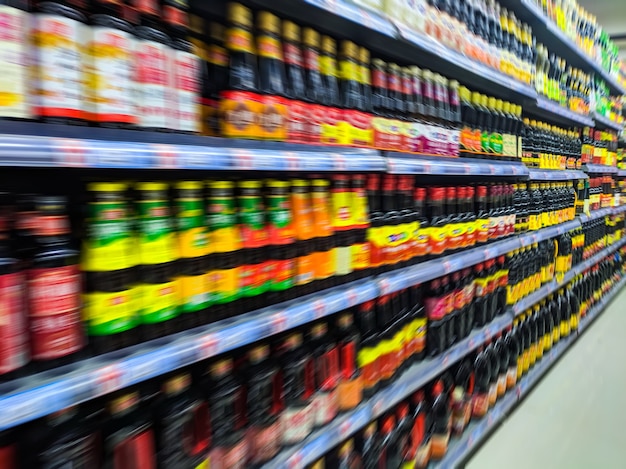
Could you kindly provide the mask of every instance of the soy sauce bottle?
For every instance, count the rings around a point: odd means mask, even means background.
[[[303,29],[304,77],[306,96],[308,102],[316,104],[322,104],[331,105],[328,101],[323,80],[320,71],[320,36],[318,31],[308,27]]]

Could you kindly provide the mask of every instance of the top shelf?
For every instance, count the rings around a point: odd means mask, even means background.
[[[618,83],[617,79],[608,72],[598,63],[586,54],[560,29],[550,19],[545,17],[542,10],[534,4],[533,0],[502,0],[501,5],[514,11],[521,20],[533,26],[533,34],[537,37],[537,42],[545,44],[550,50],[565,60],[570,65],[588,72],[596,73],[606,81],[612,93],[620,95],[626,94],[626,89]]]

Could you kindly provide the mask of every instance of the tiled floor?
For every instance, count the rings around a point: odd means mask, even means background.
[[[561,469],[596,468],[601,469],[626,468],[626,289],[624,289],[571,348],[544,377],[531,393],[466,465],[470,469]]]

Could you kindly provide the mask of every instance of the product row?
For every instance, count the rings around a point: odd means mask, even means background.
[[[403,401],[366,426],[353,437],[339,444],[310,467],[317,469],[339,467],[362,468],[374,467],[399,468],[406,467],[427,468],[429,464],[445,458],[449,447],[465,430],[471,422],[483,420],[506,393],[514,393],[519,382],[538,365],[553,347],[577,332],[580,319],[592,308],[599,303],[625,273],[621,254],[603,259],[601,263],[573,280],[568,286],[551,295],[517,317],[512,328],[483,345],[447,370],[441,370],[441,375],[423,388],[406,397]]]
[[[424,317],[430,301],[408,291],[347,310],[306,327],[195,366],[79,406],[71,407],[29,424],[2,433],[0,443],[6,469],[47,467],[80,460],[92,467],[119,468],[123,467],[160,468],[200,467],[241,468],[270,462],[282,449],[302,442],[316,427],[324,428],[342,412],[349,412],[374,391],[369,385],[373,367],[377,367],[380,380],[378,387],[393,386],[394,378],[426,355],[430,321]],[[620,253],[606,258],[562,288],[517,317],[512,327],[481,345],[420,390],[408,391],[402,401],[324,457],[328,467],[371,467],[375,465],[397,469],[408,463],[420,468],[445,456],[452,435],[461,435],[471,420],[483,419],[504,394],[511,391],[554,345],[576,331],[580,320],[605,295],[624,273]],[[396,307],[398,315],[389,315]]]

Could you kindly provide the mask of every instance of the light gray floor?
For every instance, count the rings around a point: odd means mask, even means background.
[[[556,364],[552,367],[535,388],[468,463],[467,469],[527,469],[569,469],[588,468],[599,469],[626,468],[626,439],[624,431],[626,420],[626,290],[624,289]]]

